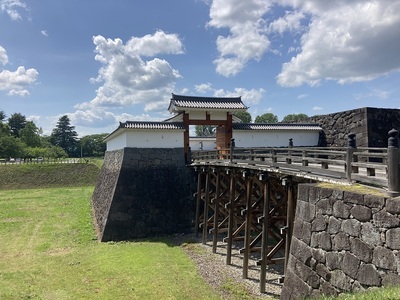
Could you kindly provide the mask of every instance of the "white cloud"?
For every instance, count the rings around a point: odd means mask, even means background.
[[[139,104],[144,104],[147,111],[159,109],[159,102],[165,104],[174,88],[175,83],[181,76],[177,70],[173,69],[167,61],[158,57],[145,61],[141,56],[149,56],[165,54],[179,54],[183,53],[183,46],[176,34],[167,34],[158,30],[154,35],[147,35],[142,38],[133,37],[125,45],[121,39],[107,39],[100,35],[93,37],[93,41],[96,46],[95,50],[96,54],[95,59],[104,65],[99,70],[97,78],[92,78],[91,82],[103,84],[96,90],[96,97],[89,102],[78,104],[75,108],[82,109],[87,109],[91,107],[106,108]]]
[[[299,32],[303,30],[301,23],[302,19],[306,18],[303,12],[295,11],[287,11],[284,16],[275,20],[269,24],[269,30],[273,32],[277,32],[282,35],[285,31],[295,32]]]
[[[48,30],[42,30],[41,33],[43,36],[48,37],[49,35],[47,31]]]
[[[17,0],[0,0],[0,10],[1,12],[5,12],[14,21],[22,19],[21,15],[19,11],[22,10],[27,10],[27,6],[26,5],[23,1]]]
[[[96,92],[96,96],[90,101],[78,104],[74,107],[78,110],[70,116],[77,126],[87,127],[84,131],[91,127],[104,128],[108,131],[114,130],[119,121],[124,122],[129,119],[142,120],[148,120],[153,119],[146,113],[138,116],[119,112],[120,109],[135,105],[142,105],[145,112],[158,111],[160,115],[164,113],[169,101],[177,80],[181,78],[179,72],[171,67],[168,61],[159,56],[166,54],[180,54],[184,53],[182,42],[176,34],[168,34],[158,30],[152,35],[146,35],[142,38],[132,37],[126,44],[120,39],[107,39],[100,35],[92,38],[95,45],[95,59],[102,64],[97,77],[91,79],[91,83],[100,84]]]
[[[125,49],[126,53],[131,55],[146,56],[151,57],[160,54],[184,54],[183,45],[177,34],[167,34],[162,31],[158,31],[152,35],[146,35],[140,38],[136,37],[132,37],[127,43]]]
[[[265,21],[261,18],[269,9],[270,0],[253,0],[249,1],[235,0],[214,0],[211,5],[210,10],[210,20],[207,26],[218,28],[228,28],[230,32],[230,36],[218,36],[216,43],[220,55],[214,62],[216,65],[216,72],[224,76],[233,76],[240,72],[251,59],[260,60],[262,56],[268,49],[270,42],[266,34]]]
[[[22,65],[14,72],[7,70],[3,70],[0,74],[0,90],[8,91],[8,95],[13,96],[13,95],[26,96],[30,94],[27,88],[35,82],[37,78],[38,74],[37,70],[32,68],[27,70]]]
[[[1,46],[0,47],[0,62],[2,65],[6,65],[8,62],[8,57],[5,49]]]
[[[372,91],[365,93],[359,93],[354,95],[355,100],[359,100],[367,98],[371,98],[383,100],[388,99],[390,96],[391,93],[392,92],[379,89],[373,89]]]
[[[400,47],[400,13],[400,0],[384,0],[378,1],[356,0],[351,2],[338,0],[327,1],[307,0],[283,0],[278,2],[283,5],[289,5],[305,14],[311,15],[311,22],[307,31],[301,38],[301,52],[283,65],[281,73],[277,77],[277,82],[282,86],[299,86],[305,84],[312,86],[317,85],[323,80],[334,80],[341,84],[371,80],[394,71],[400,70],[400,57],[397,52]]]
[[[257,90],[255,89],[248,90],[244,88],[235,88],[234,91],[226,91],[222,89],[215,90],[214,92],[214,96],[217,97],[234,97],[241,96],[241,98],[244,104],[248,106],[251,104],[258,104],[262,97],[265,92],[265,90],[261,88]]]
[[[302,99],[308,97],[308,94],[301,94],[297,96],[297,99]]]
[[[203,94],[208,92],[212,90],[212,84],[210,83],[201,83],[203,84],[195,85],[195,88],[196,92],[201,93]]]
[[[319,111],[323,110],[323,108],[318,106],[315,106],[311,109],[315,111]]]

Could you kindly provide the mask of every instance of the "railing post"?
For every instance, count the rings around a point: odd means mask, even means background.
[[[398,137],[399,131],[393,129],[388,132],[389,136],[388,142],[387,157],[388,181],[388,193],[390,197],[395,197],[400,195],[400,179],[399,154],[400,156],[399,147],[399,141]]]
[[[292,156],[292,151],[289,150],[288,153],[288,157],[286,158],[286,162],[287,164],[291,164],[292,163],[291,154]],[[291,138],[289,139],[289,143],[288,148],[290,148],[288,149],[293,148],[293,139]]]
[[[233,156],[235,145],[235,139],[233,138],[231,138],[230,145],[230,163],[233,163]]]
[[[353,153],[355,152],[356,148],[356,138],[355,140],[356,134],[354,133],[349,133],[348,136],[348,144],[346,152],[346,177],[349,182],[351,182],[352,167],[351,164],[353,160]]]

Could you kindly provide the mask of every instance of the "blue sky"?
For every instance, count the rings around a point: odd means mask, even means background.
[[[45,134],[50,134],[60,116],[67,114],[79,135],[112,132],[121,120],[162,120],[171,117],[167,110],[171,93],[200,96],[241,96],[253,118],[267,112],[276,114],[280,121],[286,114],[303,113],[309,115],[324,114],[368,106],[400,109],[400,0],[353,1],[333,0],[135,0],[63,0],[0,0],[0,108],[9,116],[18,111],[41,127]]]

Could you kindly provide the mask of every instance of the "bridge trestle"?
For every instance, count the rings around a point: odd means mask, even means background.
[[[196,234],[202,233],[202,243],[206,244],[211,239],[213,253],[217,253],[217,249],[222,247],[226,252],[226,264],[232,264],[232,255],[239,255],[242,259],[242,278],[248,278],[248,268],[258,268],[260,272],[260,289],[261,293],[266,293],[266,276],[268,265],[280,265],[281,274],[279,280],[284,278],[283,272],[288,258],[290,245],[285,241],[290,241],[292,232],[296,199],[297,182],[291,176],[287,176],[249,169],[231,167],[205,166],[196,168],[198,175],[198,179],[195,227]],[[251,260],[255,265],[250,267]]]

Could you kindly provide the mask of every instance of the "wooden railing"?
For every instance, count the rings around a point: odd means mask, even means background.
[[[191,151],[190,159],[192,165],[205,164],[244,165],[261,168],[265,167],[278,169],[283,173],[296,173],[300,176],[304,176],[308,174],[316,174],[321,177],[345,179],[349,182],[359,182],[380,187],[386,188],[390,196],[398,196],[400,193],[400,154],[399,150],[398,133],[396,130],[390,130],[389,135],[388,148],[380,148],[356,147],[355,134],[349,134],[348,147],[343,148],[321,147],[292,147],[290,140],[289,147],[281,148],[236,148],[232,139],[230,148],[207,151]]]

